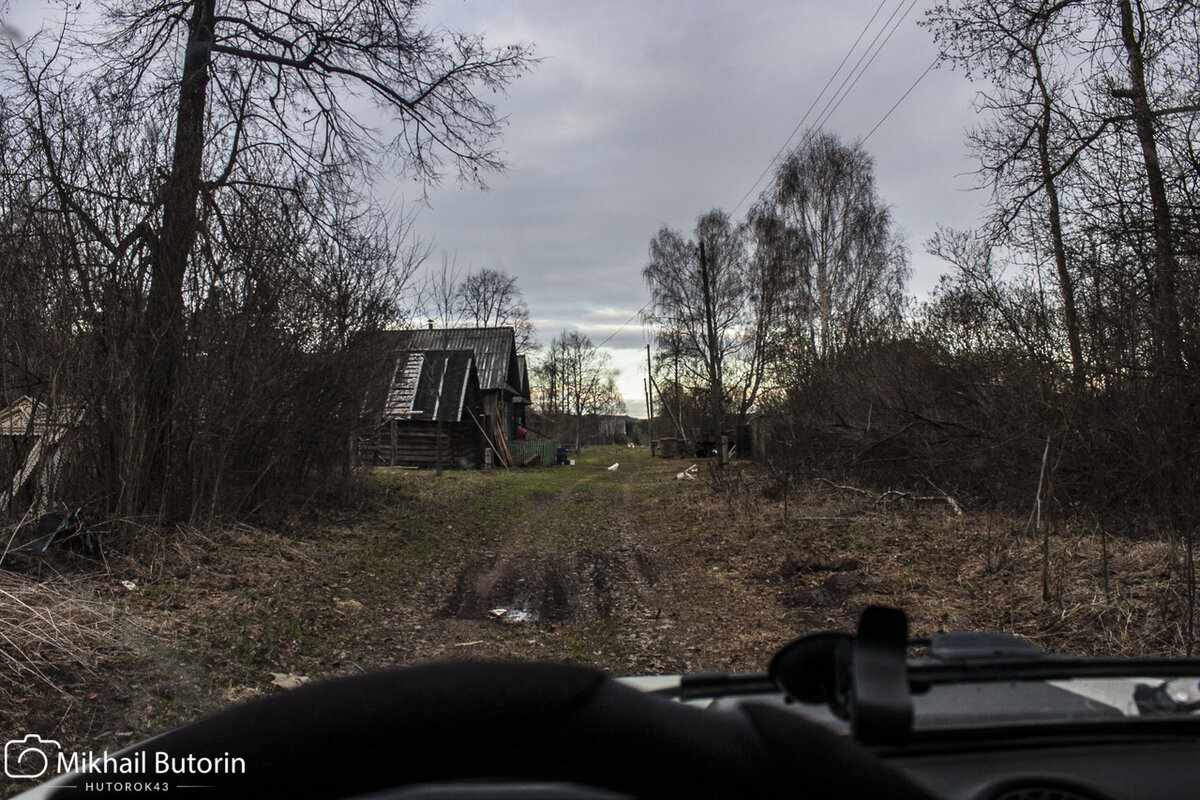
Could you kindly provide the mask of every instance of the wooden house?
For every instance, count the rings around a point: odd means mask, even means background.
[[[371,422],[370,433],[359,441],[359,461],[364,464],[428,467],[439,463],[438,441],[442,445],[440,464],[468,469],[486,464],[490,450],[494,464],[512,464],[508,441],[516,436],[517,427],[524,425],[530,390],[524,357],[517,354],[513,328],[452,328],[387,332],[389,381],[368,402],[365,413]]]

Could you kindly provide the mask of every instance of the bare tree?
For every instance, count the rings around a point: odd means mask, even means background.
[[[908,270],[905,252],[892,223],[891,214],[875,190],[872,159],[860,145],[846,145],[831,134],[812,132],[779,164],[772,186],[763,194],[751,215],[759,229],[776,229],[776,233],[762,243],[781,249],[773,257],[786,276],[782,313],[783,326],[794,334],[788,351],[794,365],[830,358],[846,345],[857,342],[876,326],[899,320]]]
[[[419,307],[433,326],[444,328],[450,328],[455,326],[462,320],[456,296],[461,276],[456,260],[443,253],[439,269],[429,271],[420,290]]]
[[[1079,115],[1064,99],[1070,82],[1058,72],[1068,73],[1084,26],[1077,4],[1042,2],[1028,5],[1000,0],[985,0],[954,7],[945,3],[927,11],[926,18],[942,48],[941,58],[992,82],[991,91],[981,94],[980,109],[991,116],[988,123],[970,136],[984,164],[985,179],[991,184],[996,208],[996,224],[1001,233],[1015,234],[1014,225],[1031,199],[1029,187],[1037,187],[1046,203],[1039,211],[1046,220],[1062,306],[1074,388],[1079,392],[1086,377],[1074,275],[1068,259],[1059,186],[1070,149],[1063,132],[1075,132]]]
[[[673,395],[659,398],[678,410],[683,385],[701,386],[711,395],[709,420],[719,436],[727,411],[742,419],[754,402],[761,384],[764,338],[758,335],[756,311],[760,300],[755,269],[746,247],[746,231],[734,226],[726,213],[716,209],[698,218],[692,238],[686,239],[679,233],[664,227],[650,243],[648,264],[642,274],[651,289],[653,303],[643,317],[656,327],[655,337],[661,363],[671,364]]]
[[[615,382],[616,373],[611,367],[608,353],[596,347],[590,338],[576,330],[563,330],[546,348],[533,370],[537,400],[543,414],[559,422],[566,419],[572,431],[575,448],[580,447],[581,427],[584,418],[600,415],[624,413],[625,407]]]
[[[113,263],[136,263],[148,282],[136,325],[141,342],[135,352],[141,425],[150,433],[140,482],[150,487],[146,497],[167,496],[168,516],[184,514],[162,489],[174,484],[183,463],[184,444],[177,435],[186,334],[189,275],[203,242],[204,224],[228,224],[221,212],[229,197],[270,186],[306,198],[349,192],[377,155],[389,154],[403,170],[428,184],[449,168],[462,179],[481,182],[484,172],[501,167],[495,144],[502,122],[482,93],[499,90],[530,65],[529,50],[520,46],[490,48],[476,35],[422,29],[418,23],[419,0],[372,0],[297,4],[240,0],[179,0],[175,2],[110,3],[103,8],[101,25],[78,40],[87,58],[72,61],[67,51],[74,40],[62,35],[43,48],[38,40],[13,50],[16,82],[26,100],[22,110],[59,205]],[[104,197],[85,173],[111,167],[101,142],[71,151],[67,138],[78,123],[145,143],[141,186],[124,185],[117,198]],[[345,105],[349,98],[366,97],[375,103],[378,115]],[[395,134],[384,140],[376,132],[379,117],[389,117]],[[173,119],[173,135],[145,121]],[[109,211],[113,199],[125,205],[124,214]],[[64,102],[72,86],[81,106]]]
[[[529,312],[516,279],[503,271],[484,268],[465,277],[455,291],[455,307],[460,318],[478,327],[491,327],[506,326],[515,328],[517,348],[524,351],[537,349],[534,328],[529,317]]]
[[[1111,88],[1112,96],[1129,100],[1137,138],[1142,152],[1145,175],[1151,200],[1155,253],[1155,322],[1157,334],[1157,366],[1160,374],[1176,374],[1181,368],[1182,345],[1179,303],[1177,289],[1179,265],[1176,257],[1171,208],[1168,201],[1159,152],[1158,139],[1146,72],[1146,60],[1143,48],[1151,34],[1142,1],[1137,3],[1139,24],[1135,23],[1132,0],[1118,0],[1116,4],[1120,21],[1121,43],[1126,57],[1129,85]],[[1178,4],[1175,9],[1169,10],[1162,21],[1171,26],[1189,4]],[[1193,23],[1195,11],[1192,7]]]
[[[1027,274],[1004,275],[1005,264],[996,254],[1002,249],[989,232],[965,231],[940,228],[925,244],[927,252],[940,258],[955,269],[954,273],[943,277],[923,315],[923,324],[937,332],[936,340],[954,353],[976,353],[1015,352],[1032,362],[1043,366],[1054,365],[1055,337],[1049,317],[1034,284]]]

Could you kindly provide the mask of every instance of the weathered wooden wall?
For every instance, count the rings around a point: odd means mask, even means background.
[[[394,423],[397,435],[391,436],[391,423],[382,424],[373,435],[359,443],[359,463],[365,466],[397,466],[427,468],[436,468],[437,450],[437,432],[435,423],[407,421]],[[464,423],[443,423],[441,450],[443,468],[474,468],[482,465],[482,451],[481,438],[473,422]]]

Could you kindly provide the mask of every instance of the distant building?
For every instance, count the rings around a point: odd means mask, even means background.
[[[484,465],[489,449],[496,464],[512,464],[509,442],[524,423],[530,396],[526,361],[516,350],[513,328],[478,328],[426,329],[385,332],[388,377],[369,398],[364,412],[370,432],[358,441],[359,463],[411,467],[452,466],[466,469]]]

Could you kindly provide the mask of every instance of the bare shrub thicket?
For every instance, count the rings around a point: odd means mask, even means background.
[[[282,492],[329,489],[346,475],[365,382],[382,367],[372,331],[402,322],[402,292],[426,253],[412,235],[411,216],[379,208],[369,188],[382,162],[427,183],[448,169],[470,182],[501,165],[494,147],[502,121],[477,89],[499,90],[530,63],[524,47],[490,48],[478,36],[422,29],[417,0],[375,0],[351,5],[225,2],[196,0],[177,4],[113,3],[80,17],[24,42],[4,38],[0,74],[0,399],[5,405],[27,394],[46,408],[80,409],[84,416],[10,508],[28,509],[38,493],[111,516],[176,522],[249,512]],[[6,437],[0,467],[20,466],[32,445],[30,436]]]
[[[979,122],[968,141],[980,158],[980,179],[992,198],[991,215],[976,231],[941,230],[924,245],[948,270],[937,289],[919,305],[902,301],[907,265],[886,205],[875,193],[870,158],[861,147],[815,132],[784,160],[747,219],[745,264],[759,268],[738,318],[719,335],[734,374],[756,359],[765,375],[753,406],[769,461],[795,469],[831,469],[871,476],[885,483],[948,484],[982,502],[1025,507],[1047,486],[1049,505],[1061,510],[1087,505],[1151,516],[1180,531],[1194,519],[1196,427],[1191,423],[1200,395],[1200,269],[1200,214],[1194,129],[1200,103],[1197,63],[1200,10],[1178,3],[1017,3],[1006,0],[961,0],[932,7],[926,18],[947,66],[965,70],[981,85]],[[675,372],[677,326],[662,325],[658,334],[659,401],[682,410],[709,388],[701,371]],[[723,399],[731,417],[740,415],[738,393],[727,387]],[[700,302],[683,299],[694,316]]]
[[[248,187],[210,209],[189,270],[183,364],[171,417],[172,435],[184,452],[166,486],[141,482],[140,469],[150,443],[136,365],[143,354],[136,334],[148,286],[137,264],[114,263],[92,253],[64,226],[65,208],[46,208],[25,199],[36,192],[44,202],[55,195],[27,178],[3,232],[4,266],[15,278],[3,282],[0,318],[5,352],[0,371],[7,402],[28,394],[48,406],[82,409],[82,423],[65,438],[63,457],[45,464],[12,506],[24,509],[52,483],[54,496],[116,516],[143,515],[195,519],[248,513],[273,496],[331,488],[346,477],[363,386],[382,358],[369,344],[368,332],[395,322],[398,296],[420,256],[403,225],[342,207],[305,187]],[[31,446],[29,439],[7,438],[6,475],[13,475]]]
[[[1200,169],[1195,133],[1200,107],[1200,10],[1193,4],[1162,2],[1014,2],[1010,0],[958,0],[936,4],[925,16],[946,67],[964,70],[978,85],[978,124],[967,134],[991,208],[976,231],[941,230],[924,245],[948,270],[936,290],[919,304],[901,301],[907,267],[884,204],[875,194],[866,151],[816,132],[782,163],[743,227],[748,239],[746,263],[759,265],[758,287],[742,306],[747,314],[726,332],[730,343],[759,341],[764,377],[751,413],[760,457],[783,487],[797,475],[839,475],[879,489],[929,490],[930,484],[977,508],[995,505],[1028,516],[1043,553],[1042,596],[1052,596],[1051,533],[1067,522],[1103,518],[1108,528],[1169,539],[1177,562],[1167,570],[1187,611],[1183,637],[1194,640],[1195,586],[1191,535],[1200,519],[1200,429],[1195,424],[1200,401]],[[659,329],[658,401],[683,412],[711,387],[704,377],[673,372],[675,329]],[[726,387],[723,402],[732,417],[740,398]]]

